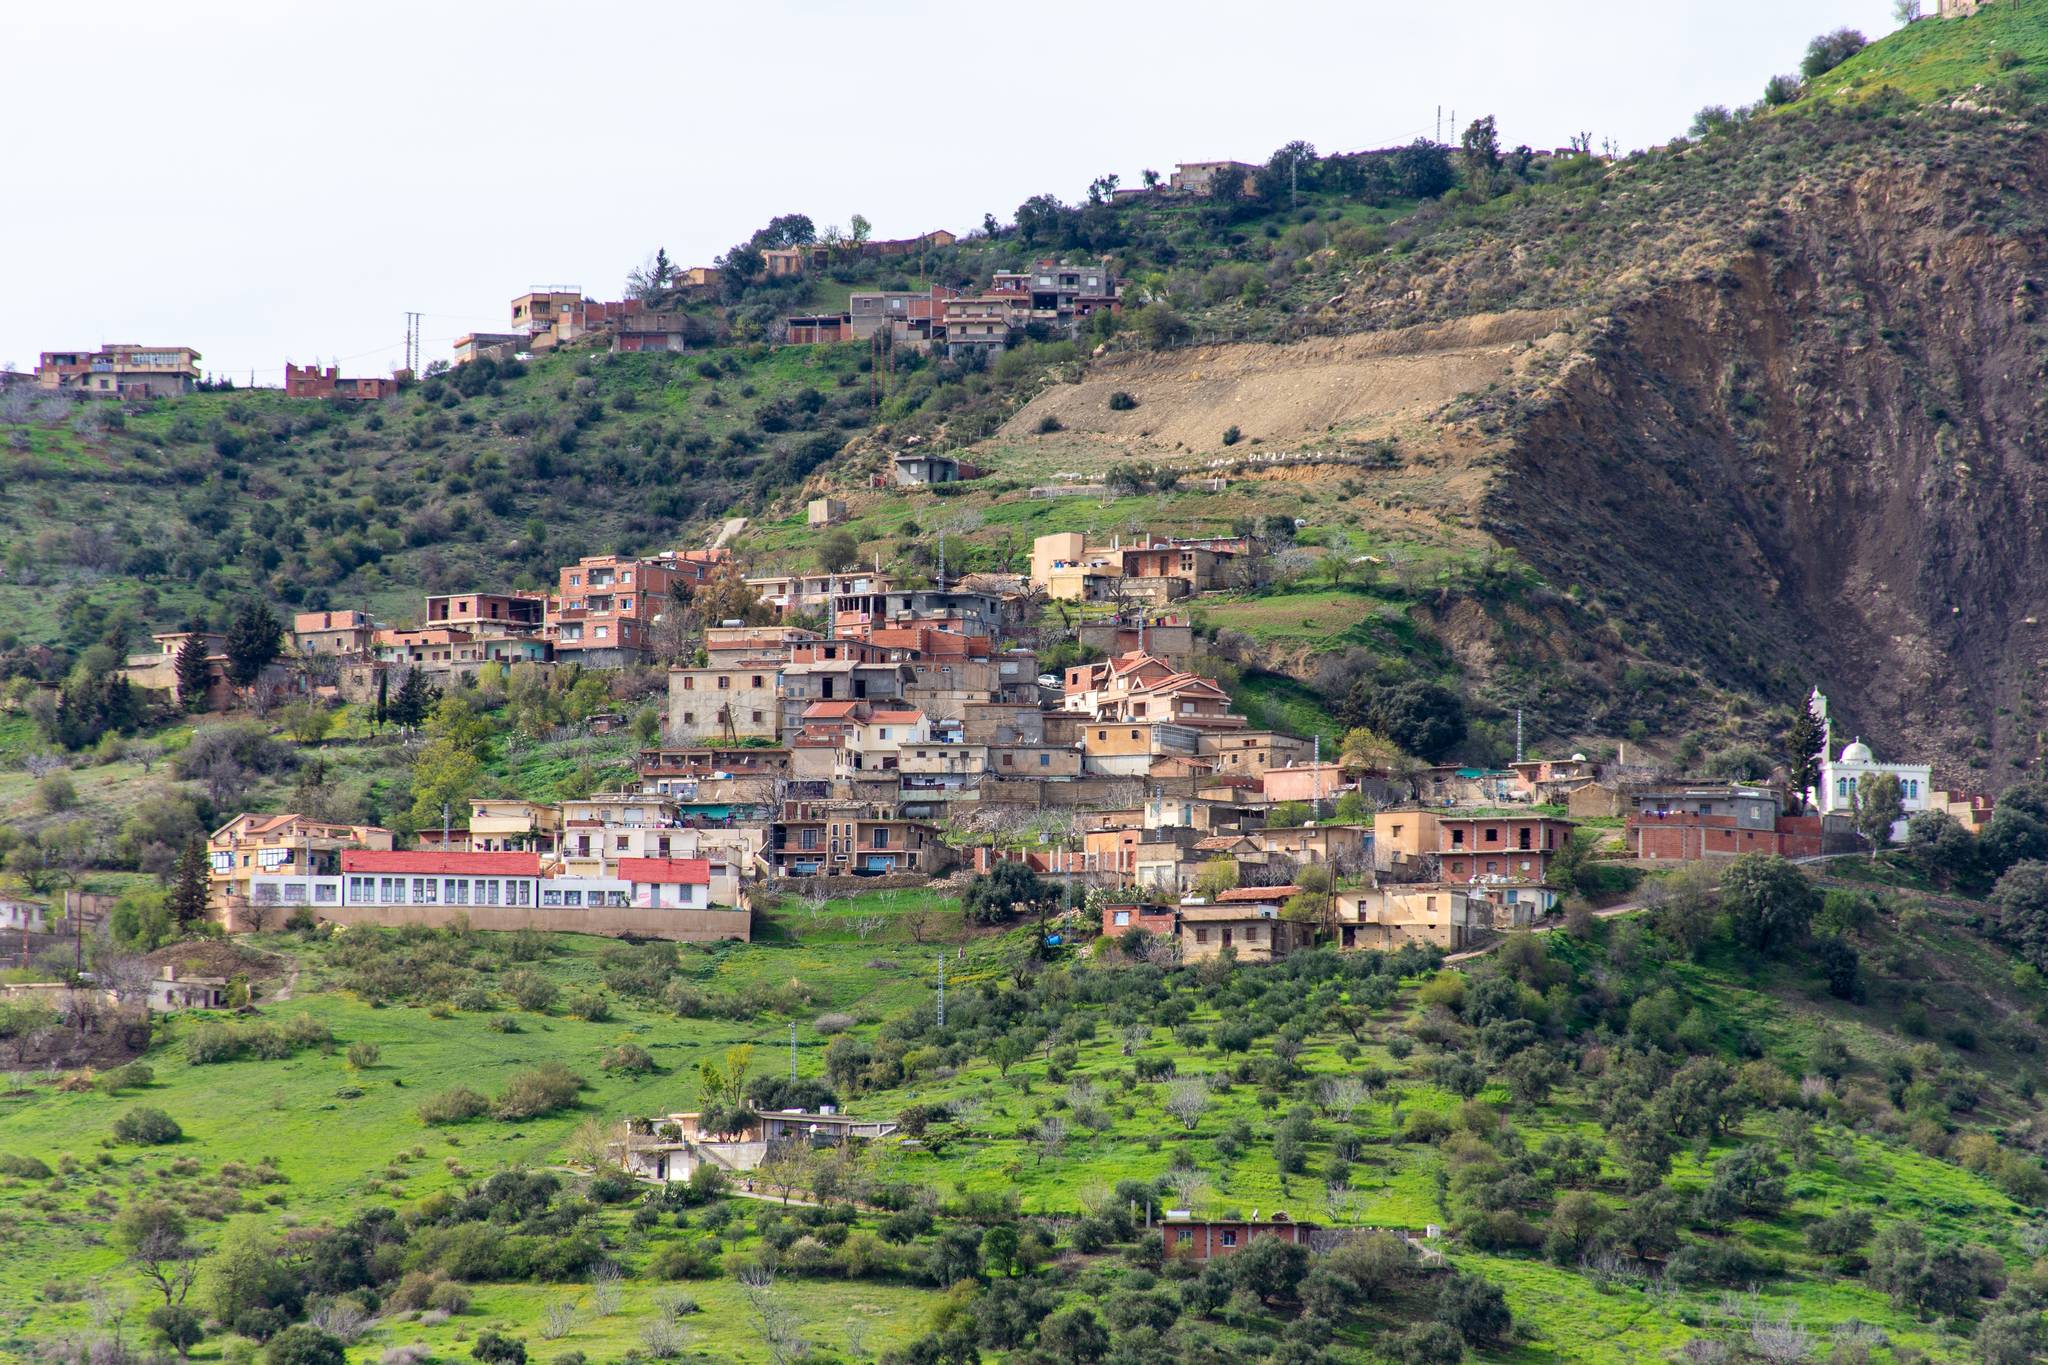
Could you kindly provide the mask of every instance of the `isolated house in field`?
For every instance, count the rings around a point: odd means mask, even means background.
[[[1252,163],[1226,160],[1179,163],[1168,178],[1168,189],[1173,193],[1204,197],[1212,193],[1217,174],[1227,168],[1234,168],[1243,174],[1245,192],[1251,192],[1253,180],[1262,168]]]
[[[664,1183],[688,1181],[701,1165],[741,1176],[760,1167],[777,1147],[787,1144],[827,1147],[879,1140],[899,1131],[894,1121],[850,1117],[828,1107],[819,1111],[783,1110],[758,1113],[738,1131],[716,1134],[702,1128],[700,1112],[675,1112],[654,1119],[628,1119],[625,1138],[610,1147],[628,1172],[640,1178]]]
[[[1203,1261],[1231,1255],[1258,1237],[1275,1237],[1292,1244],[1308,1246],[1316,1224],[1296,1222],[1278,1210],[1262,1221],[1255,1210],[1249,1218],[1215,1220],[1197,1219],[1181,1211],[1169,1211],[1161,1223],[1164,1253],[1171,1259]]]

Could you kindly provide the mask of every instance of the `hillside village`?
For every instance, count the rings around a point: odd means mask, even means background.
[[[1556,307],[1543,289],[1641,289],[1612,240],[1721,214],[1729,265],[1680,249],[1678,331],[1767,332],[1735,310],[1786,226],[1748,203],[1627,197],[1796,162],[1799,190],[1872,171],[1855,157],[2034,138],[2004,107],[2048,81],[2048,0],[1942,0],[1875,45],[1848,29],[1815,37],[1799,75],[1651,150],[1505,147],[1490,116],[1450,143],[1192,162],[1025,201],[1011,222],[885,239],[783,213],[705,266],[650,255],[617,297],[533,286],[441,360],[371,377],[292,357],[271,389],[207,371],[192,345],[103,343],[0,375],[0,470],[19,474],[1,580],[0,765],[0,1237],[0,1357],[53,1365],[980,1365],[1918,1364],[2048,1361],[2048,783],[2031,699],[1952,723],[1868,649],[1763,649],[1775,597],[1642,623],[1663,549],[1620,534],[1536,566],[1541,517],[1634,517],[1696,451],[1615,475],[1628,428],[1706,429],[1672,375],[1587,374],[1652,323]],[[1916,345],[1889,323],[1861,350],[1862,303],[1808,283],[1828,346],[1872,368]],[[1699,382],[1730,399],[1733,451],[1762,463],[1764,410],[1749,367],[1709,360]],[[1518,224],[1562,202],[1572,241],[1538,267]],[[1933,80],[1915,65],[1996,73],[1913,107],[1886,81]],[[1979,459],[1941,409],[1938,472],[1961,488]],[[71,480],[127,499],[99,525],[68,525]],[[1988,190],[1950,227],[2019,241]],[[1612,504],[1546,461],[1593,445]],[[1789,582],[1833,567],[1758,556]],[[1590,221],[1605,194],[1627,231]]]

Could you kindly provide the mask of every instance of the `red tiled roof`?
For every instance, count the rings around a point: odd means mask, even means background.
[[[860,701],[848,701],[821,701],[813,703],[805,709],[802,715],[804,719],[830,719],[852,716],[861,705]]]
[[[696,885],[708,885],[710,877],[708,858],[622,858],[617,861],[618,875],[627,882]]]
[[[1220,893],[1215,897],[1215,901],[1239,903],[1250,902],[1259,903],[1289,899],[1300,892],[1301,887],[1291,885],[1233,888]]]
[[[466,876],[538,876],[540,868],[539,854],[529,852],[443,852],[344,850],[340,858],[343,873],[374,873]]]

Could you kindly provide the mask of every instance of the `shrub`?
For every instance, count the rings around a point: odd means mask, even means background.
[[[659,1248],[649,1262],[649,1272],[656,1277],[667,1280],[701,1279],[717,1277],[721,1269],[720,1259],[715,1250],[716,1243],[708,1239],[691,1239],[668,1242]]]
[[[1125,391],[1114,391],[1108,399],[1108,408],[1113,411],[1126,411],[1135,409],[1140,405],[1133,395]]]
[[[537,1117],[574,1106],[585,1081],[560,1063],[549,1062],[517,1074],[510,1079],[492,1109],[494,1117],[505,1120],[519,1120]]]
[[[1047,413],[1038,423],[1036,429],[1039,434],[1049,434],[1056,433],[1064,429],[1063,424],[1057,416]]]
[[[524,1341],[492,1330],[482,1331],[472,1346],[470,1353],[473,1358],[488,1365],[525,1365],[527,1354]]]
[[[571,1015],[589,1022],[603,1022],[611,1019],[611,1004],[609,998],[598,992],[583,991],[570,996],[565,1003],[565,1009]]]
[[[853,1027],[856,1021],[850,1014],[834,1012],[820,1015],[814,1022],[814,1029],[818,1034],[826,1036],[842,1032]]]
[[[537,1013],[544,1013],[553,1005],[558,995],[556,985],[536,972],[522,969],[508,974],[503,983],[507,992],[521,1009]]]
[[[654,1059],[645,1049],[633,1044],[621,1044],[608,1050],[601,1059],[601,1067],[605,1072],[629,1075],[644,1075],[656,1071]]]
[[[490,1104],[486,1097],[466,1087],[456,1087],[429,1098],[420,1105],[417,1111],[422,1122],[433,1125],[463,1122],[479,1117],[489,1110]]]
[[[347,1365],[345,1344],[337,1337],[309,1324],[300,1323],[287,1327],[271,1338],[265,1352],[266,1365]]]
[[[457,1315],[467,1312],[471,1304],[470,1292],[462,1285],[446,1282],[434,1283],[428,1292],[425,1307],[452,1315]]]
[[[381,1050],[376,1044],[365,1041],[359,1041],[349,1045],[346,1051],[346,1059],[350,1068],[356,1070],[364,1070],[376,1065],[381,1058]]]
[[[1222,435],[1221,442],[1225,447],[1235,445],[1243,438],[1239,427],[1232,425],[1226,429]]]
[[[52,1173],[50,1167],[37,1157],[0,1153],[0,1175],[29,1179],[48,1179]]]
[[[231,1061],[240,1055],[244,1047],[239,1031],[226,1024],[204,1023],[195,1028],[187,1039],[187,1057],[192,1064],[199,1065]]]
[[[184,1137],[180,1125],[162,1110],[148,1107],[137,1107],[120,1116],[113,1125],[113,1134],[118,1141],[143,1145],[165,1145],[177,1142]]]

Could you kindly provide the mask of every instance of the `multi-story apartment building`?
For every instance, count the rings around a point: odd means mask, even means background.
[[[544,629],[546,621],[546,597],[538,593],[469,593],[428,595],[425,600],[425,618],[428,626],[467,630],[476,635],[511,635],[536,634]]]
[[[42,352],[35,372],[38,385],[45,389],[74,391],[94,397],[125,398],[155,398],[193,393],[201,376],[196,364],[201,354],[188,347],[154,347],[123,343],[103,345],[98,351]]]
[[[213,832],[207,841],[209,914],[229,932],[279,926],[282,917],[266,915],[251,902],[252,879],[261,876],[277,878],[311,878],[338,874],[343,850],[393,848],[393,833],[385,828],[314,820],[295,813],[272,815],[240,814]]]
[[[655,619],[670,608],[691,581],[702,581],[681,571],[673,554],[647,558],[615,555],[590,556],[560,570],[558,589],[550,605],[548,622],[558,660],[602,667],[638,663],[649,657],[653,648],[652,631]]]

